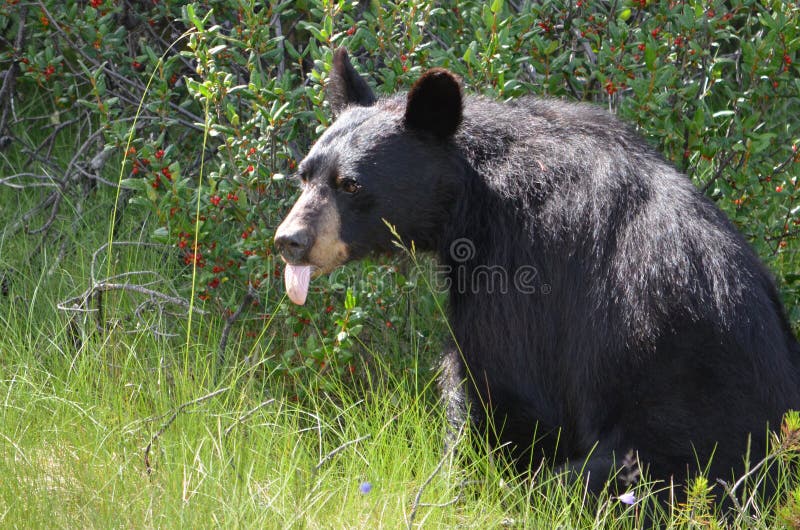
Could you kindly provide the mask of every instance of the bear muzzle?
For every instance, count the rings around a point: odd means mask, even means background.
[[[294,210],[277,229],[274,242],[276,249],[287,264],[284,273],[287,293],[294,304],[303,305],[306,299],[310,279],[330,272],[347,261],[349,256],[348,246],[342,241],[339,234],[340,223],[337,211],[328,205],[311,216],[305,215],[296,216]],[[309,226],[308,217],[313,217],[316,225]],[[311,226],[317,226],[316,230]]]
[[[276,233],[274,243],[277,250],[286,263],[295,265],[304,263],[307,259],[313,240],[309,230],[303,228],[295,229],[288,227],[284,230],[284,225],[281,225]]]

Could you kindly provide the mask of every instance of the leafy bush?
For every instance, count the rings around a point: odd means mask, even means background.
[[[184,7],[172,2],[126,0],[31,4],[8,0],[0,9],[0,23],[14,39],[3,44],[0,62],[8,70],[0,100],[4,112],[0,129],[13,150],[30,157],[30,173],[3,177],[0,184],[20,186],[24,193],[41,193],[34,185],[48,184],[39,207],[22,215],[18,228],[46,234],[63,198],[86,202],[102,185],[119,194],[110,239],[116,238],[120,218],[145,219],[151,238],[175,249],[177,290],[234,320],[242,316],[244,339],[261,339],[270,321],[284,324],[279,332],[269,331],[273,367],[287,372],[305,368],[351,370],[363,344],[407,343],[441,332],[434,320],[439,294],[416,288],[419,271],[398,272],[395,264],[381,260],[315,282],[317,292],[303,308],[282,303],[281,265],[271,251],[273,232],[297,193],[286,177],[331,119],[323,95],[334,48],[345,45],[380,93],[404,90],[428,67],[444,66],[461,75],[468,90],[501,99],[535,94],[597,103],[633,125],[727,212],[776,272],[795,323],[800,321],[798,142],[800,10],[796,2],[750,0],[622,1],[459,1],[449,9],[434,1],[384,3],[323,0],[271,2],[268,6],[227,0],[199,2]],[[48,155],[54,144],[74,139],[75,156],[67,167],[57,166]],[[55,128],[44,144],[34,145],[19,131],[48,123]],[[46,110],[25,105],[31,93],[50,102]],[[414,313],[402,302],[413,296]]]

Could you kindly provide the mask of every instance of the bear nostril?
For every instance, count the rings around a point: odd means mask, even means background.
[[[287,261],[294,262],[301,261],[309,248],[310,237],[307,231],[303,230],[299,230],[294,232],[281,234],[277,234],[275,238],[275,246],[280,253]]]

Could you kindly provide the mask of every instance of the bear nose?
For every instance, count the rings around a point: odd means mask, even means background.
[[[309,250],[311,238],[309,232],[303,229],[287,232],[279,231],[275,237],[275,247],[281,255],[288,263],[295,264],[301,263]]]

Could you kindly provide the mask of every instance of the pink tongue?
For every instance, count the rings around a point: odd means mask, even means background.
[[[285,284],[288,295],[292,302],[298,305],[303,305],[306,300],[310,280],[311,266],[300,266],[287,264],[285,270]]]

